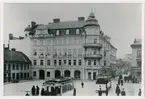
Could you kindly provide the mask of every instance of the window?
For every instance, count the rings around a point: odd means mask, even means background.
[[[59,65],[62,65],[62,61],[60,59],[59,61]]]
[[[29,65],[28,63],[27,68],[29,71]]]
[[[37,65],[37,61],[36,60],[32,61],[35,63],[32,64]]]
[[[33,76],[36,77],[36,71],[33,71]]]
[[[15,64],[13,64],[13,70],[15,70]]]
[[[79,29],[76,29],[76,34],[79,34]]]
[[[79,65],[83,64],[82,63],[80,59],[79,61]]]
[[[76,60],[73,60],[73,64],[76,65]]]
[[[69,30],[66,30],[66,34],[68,35],[69,34]]]
[[[54,60],[54,65],[57,65],[57,60]]]
[[[94,49],[94,54],[97,54],[97,49]]]
[[[40,65],[44,66],[43,65],[43,60],[40,60]]]
[[[12,69],[11,68],[9,63],[8,66],[8,70]]]
[[[104,51],[104,56],[106,56],[106,51]]]
[[[95,45],[97,43],[97,39],[95,37],[94,42]]]
[[[106,66],[106,61],[104,61],[104,66]]]
[[[88,65],[91,65],[91,60],[88,60]]]
[[[69,60],[69,65],[71,65],[71,60]]]
[[[66,60],[64,60],[64,65],[66,65]]]
[[[17,63],[16,67],[18,71],[19,69],[19,67]]]
[[[27,77],[29,78],[29,73],[27,73]]]
[[[56,33],[56,35],[59,35],[59,30],[57,30]]]
[[[12,73],[12,79],[15,79],[15,73]]]
[[[25,71],[27,67],[27,66],[25,63],[24,68]]]
[[[23,64],[21,64],[21,70],[23,70]]]
[[[4,64],[4,70],[6,70],[6,64]]]
[[[140,58],[141,58],[141,50],[137,50],[137,57]]]
[[[34,50],[33,48],[34,56],[37,56],[37,52],[35,48]]]
[[[50,77],[50,72],[47,72],[47,77]]]
[[[137,66],[140,67],[141,67],[141,61],[137,61]]]
[[[96,60],[94,60],[94,65],[96,65]]]
[[[20,73],[20,77],[23,78],[23,73]]]
[[[50,62],[50,60],[47,60],[47,65],[51,65]]]

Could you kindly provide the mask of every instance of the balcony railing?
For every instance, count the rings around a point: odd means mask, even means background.
[[[100,54],[84,54],[84,58],[102,58],[102,55]]]
[[[95,47],[102,48],[103,46],[103,44],[99,43],[86,43],[82,45],[85,47]]]

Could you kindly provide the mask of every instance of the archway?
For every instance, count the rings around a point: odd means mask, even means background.
[[[81,72],[78,70],[77,69],[74,73],[74,77],[75,79],[79,79],[80,81],[81,77]]]
[[[59,70],[55,70],[55,78],[60,78],[61,76],[61,71]]]
[[[45,71],[43,70],[39,70],[39,79],[44,79],[45,77]]]
[[[69,70],[65,70],[64,73],[65,78],[66,77],[70,77],[70,71]]]

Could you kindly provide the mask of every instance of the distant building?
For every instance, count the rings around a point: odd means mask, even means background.
[[[116,54],[117,50],[110,42],[111,38],[103,33],[101,30],[99,23],[98,25],[98,21],[95,17],[94,13],[90,13],[90,14],[86,21],[84,17],[80,17],[75,21],[71,21],[61,22],[59,18],[55,19],[53,19],[53,22],[48,24],[49,25],[40,24],[36,24],[36,23],[32,21],[30,26],[26,27],[24,31],[25,31],[25,35],[24,39],[27,39],[30,45],[24,44],[24,47],[28,45],[28,52],[27,54],[32,62],[32,73],[33,78],[40,79],[59,78],[57,77],[63,76],[68,77],[72,77],[76,79],[89,79],[91,80],[96,79],[97,76],[101,74],[105,74],[102,68],[106,69],[116,64]],[[13,39],[11,42],[12,42],[13,45]]]
[[[9,50],[9,48],[8,47],[4,47],[4,82],[10,82],[12,80],[16,80],[14,79],[21,80],[29,79],[31,71],[30,72],[31,68],[31,62],[27,56],[21,52],[14,50],[16,49]]]
[[[131,44],[132,52],[132,65],[131,74],[137,78],[140,78],[141,80],[141,67],[142,59],[141,55],[142,57],[142,52],[141,47],[142,49],[141,39],[135,39],[133,44]]]

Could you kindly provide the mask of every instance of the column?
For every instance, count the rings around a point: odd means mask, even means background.
[[[71,77],[75,78],[74,77],[74,70],[71,70]]]

